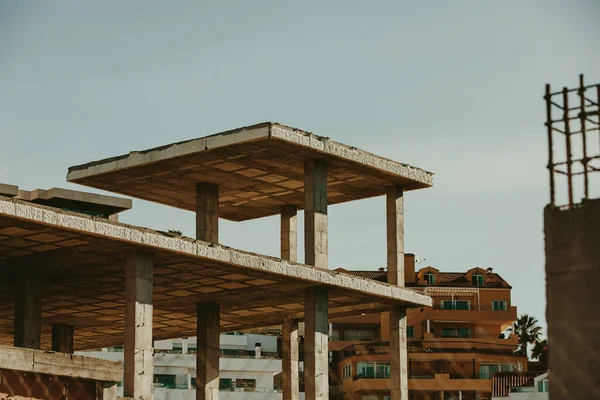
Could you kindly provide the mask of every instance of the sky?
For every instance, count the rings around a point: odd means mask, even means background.
[[[431,265],[442,271],[465,271],[476,266],[491,267],[513,286],[512,301],[521,313],[533,314],[545,325],[543,210],[549,199],[545,121],[544,84],[550,83],[556,88],[578,85],[578,74],[585,73],[587,83],[600,83],[600,53],[598,49],[600,1],[371,1],[274,1],[104,1],[100,2],[0,0],[0,182],[18,185],[23,189],[60,187],[96,191],[66,182],[67,167],[265,121],[274,121],[309,131],[435,173],[433,188],[405,194],[405,251],[417,254],[419,268]],[[376,269],[386,265],[385,206],[383,197],[329,207],[329,268]],[[225,245],[275,256],[279,254],[279,219],[271,217],[242,223],[221,222],[220,240]],[[164,230],[177,229],[193,237],[194,214],[134,199],[134,209],[121,215],[122,222]]]

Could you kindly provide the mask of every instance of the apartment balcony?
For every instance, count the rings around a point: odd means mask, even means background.
[[[495,335],[491,335],[474,333],[470,333],[463,335],[447,336],[431,333],[424,333],[421,341],[424,348],[437,349],[476,349],[502,351],[511,352],[517,349],[518,343],[518,339],[517,335],[511,335],[509,339],[500,338]]]
[[[517,307],[509,307],[505,310],[498,310],[491,306],[483,305],[479,306],[471,304],[464,308],[456,307],[445,307],[440,304],[434,304],[433,308],[423,308],[423,312],[413,311],[414,315],[423,320],[454,321],[463,321],[481,325],[503,325],[517,320]]]
[[[409,390],[437,391],[443,390],[450,391],[468,391],[491,392],[491,379],[483,379],[463,378],[459,376],[453,376],[449,374],[433,374],[435,375],[416,376],[409,379]]]
[[[443,390],[450,391],[468,391],[491,392],[492,383],[490,379],[483,379],[463,378],[459,376],[452,376],[449,374],[435,374],[431,375],[426,375],[409,378],[408,382],[409,390],[424,391],[439,391]],[[391,390],[391,380],[388,378],[378,378],[358,375],[353,377],[349,390],[355,393],[369,393],[375,391],[387,391]]]

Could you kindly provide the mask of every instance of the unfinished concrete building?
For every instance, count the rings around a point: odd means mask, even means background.
[[[67,179],[72,182],[192,211],[196,219],[196,239],[123,224],[101,216],[90,216],[17,198],[0,197],[0,260],[6,279],[0,281],[0,344],[26,349],[9,349],[17,360],[34,357],[16,372],[21,375],[36,374],[36,359],[63,359],[68,379],[77,379],[77,374],[68,369],[69,355],[41,351],[50,349],[68,352],[124,344],[124,395],[139,400],[153,399],[153,340],[197,336],[196,399],[218,399],[219,333],[277,325],[283,325],[283,387],[285,400],[298,399],[298,321],[305,321],[304,371],[306,399],[328,399],[328,318],[362,314],[366,312],[389,311],[391,398],[407,400],[406,308],[432,306],[431,298],[404,287],[404,192],[432,186],[431,173],[308,133],[273,123],[265,123],[197,139],[124,155],[70,168]],[[328,270],[328,205],[382,195],[386,195],[387,234],[388,284]],[[281,216],[281,258],[274,258],[219,245],[219,218],[241,221],[273,215]],[[97,397],[68,397],[113,399],[120,366],[108,365],[106,361],[83,359],[88,370],[108,371],[111,376],[89,376]],[[305,265],[297,262],[297,210],[304,210]],[[0,369],[10,372],[10,367],[0,364]]]
[[[544,213],[546,276],[550,395],[550,399],[585,399],[600,398],[600,311],[597,298],[599,287],[597,278],[600,272],[600,85],[585,85],[581,75],[579,87],[552,92],[550,86],[546,85],[547,123],[549,151],[550,193],[551,200]]]

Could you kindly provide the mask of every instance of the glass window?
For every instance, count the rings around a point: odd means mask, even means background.
[[[505,300],[497,301],[499,300],[494,300],[493,303],[493,310],[496,311],[506,311],[507,309],[507,305]]]
[[[328,340],[333,341],[339,341],[340,339],[340,333],[339,329],[332,329],[330,339]]]
[[[373,378],[375,374],[375,368],[374,363],[370,362],[360,362],[358,363],[357,364],[357,375],[362,378]]]
[[[244,391],[254,391],[256,387],[256,380],[254,379],[239,379],[239,378],[235,380],[235,387]]]
[[[515,365],[513,364],[501,364],[500,367],[500,372],[513,372],[515,369]]]
[[[471,333],[470,328],[442,328],[442,337],[457,338],[469,338],[471,337]]]
[[[407,326],[407,337],[409,338],[413,338],[414,336],[414,327],[412,326]]]
[[[375,330],[362,330],[350,329],[348,330],[344,330],[344,339],[342,340],[349,341],[373,341],[375,338]]]
[[[352,364],[348,364],[344,366],[343,365],[342,372],[343,379],[347,379],[351,377],[352,375]]]
[[[484,286],[484,279],[483,275],[475,274],[477,275],[472,275],[472,282],[473,286],[477,286],[480,287]]]
[[[424,278],[427,284],[432,285],[436,283],[435,276],[435,274],[431,273],[426,273],[425,275],[424,273]]]
[[[441,301],[441,309],[446,310],[452,310],[453,308],[453,304],[452,300],[445,300]]]
[[[492,375],[498,372],[499,372],[499,365],[495,364],[481,364],[480,367],[480,378],[485,379],[489,379],[493,376]]]
[[[231,391],[232,387],[233,387],[231,378],[220,378],[219,381],[219,389],[222,391]],[[194,380],[194,388],[195,386],[195,378],[193,378]]]
[[[470,301],[466,300],[456,300],[455,303],[455,308],[453,309],[460,310],[470,310]]]
[[[155,374],[154,377],[154,386],[157,387],[162,387],[171,388],[175,387],[176,376],[174,375],[167,375]]]
[[[391,396],[387,395],[384,395],[383,398],[383,400],[391,400]]]
[[[446,310],[470,310],[470,301],[468,300],[442,300],[440,304],[441,304],[441,309]]]
[[[390,376],[390,364],[385,362],[358,362],[357,365],[357,375],[361,378],[373,378],[388,379]]]
[[[549,392],[549,381],[546,379],[542,380],[541,379],[538,383],[538,392],[545,393]]]

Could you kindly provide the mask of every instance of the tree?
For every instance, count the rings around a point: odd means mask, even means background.
[[[527,352],[528,344],[534,345],[541,340],[540,339],[542,328],[538,325],[539,321],[534,317],[527,314],[522,314],[514,324],[513,328],[514,332],[518,337],[519,345],[519,349],[514,353],[519,356],[527,357]]]
[[[548,364],[547,366],[548,356],[548,346],[547,341],[545,338],[544,340],[538,341],[534,346],[532,350],[532,358],[538,360],[547,370]]]

